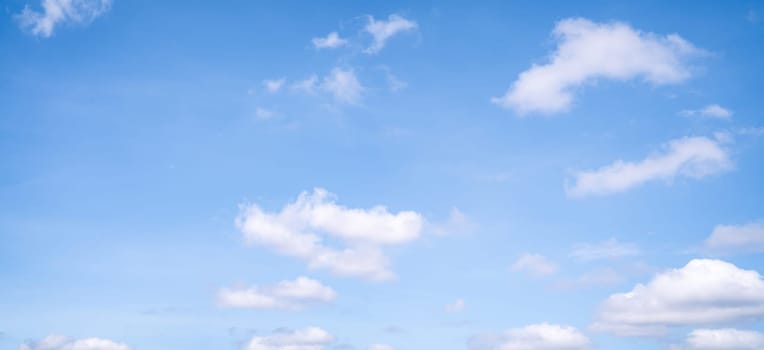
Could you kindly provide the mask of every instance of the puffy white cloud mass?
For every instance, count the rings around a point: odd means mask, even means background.
[[[712,118],[721,119],[729,119],[733,115],[732,111],[721,106],[717,104],[712,104],[700,109],[694,110],[684,110],[680,112],[680,115],[690,117],[696,116]]]
[[[670,347],[670,350],[760,350],[764,349],[764,334],[760,332],[734,329],[730,328],[722,329],[701,329],[693,330],[687,337],[684,344],[675,345]]]
[[[313,45],[316,49],[337,48],[345,45],[349,42],[347,40],[340,37],[337,32],[331,32],[325,37],[317,37],[312,39],[311,41]]]
[[[592,244],[586,243],[576,245],[570,255],[575,258],[586,261],[604,259],[615,259],[624,257],[635,256],[641,254],[639,247],[634,244],[618,242],[616,239],[610,239],[603,242]]]
[[[364,29],[368,33],[372,35],[373,39],[372,45],[365,50],[366,53],[373,54],[378,52],[383,49],[387,41],[392,37],[400,33],[412,30],[417,28],[417,23],[396,14],[391,14],[387,20],[376,20],[370,16],[368,18],[368,22]]]
[[[389,212],[383,205],[366,209],[346,208],[335,203],[335,196],[323,189],[316,189],[311,193],[303,192],[294,203],[289,203],[278,212],[267,212],[255,204],[247,206],[237,219],[237,225],[243,233],[245,241],[269,247],[278,253],[306,260],[310,268],[323,268],[340,275],[364,277],[373,280],[385,280],[395,277],[390,269],[388,259],[381,250],[383,245],[402,244],[415,240],[420,236],[424,221],[421,215],[413,211]],[[324,244],[321,236],[325,236],[337,239],[345,244],[345,248],[337,249]]]
[[[20,346],[19,350],[132,350],[129,346],[125,344],[115,342],[107,339],[95,338],[74,339],[61,335],[50,335],[38,341],[25,343]]]
[[[539,65],[535,64],[529,69],[521,73],[503,97],[492,98],[493,102],[503,107],[515,110],[521,115],[531,112],[552,113],[568,110],[573,100],[575,89],[598,79],[607,79],[625,81],[633,79],[642,79],[655,85],[677,83],[689,78],[690,73],[685,63],[685,58],[702,52],[678,35],[672,34],[664,36],[639,31],[623,23],[597,23],[581,18],[572,18],[558,21],[552,33],[557,43],[555,51],[550,54],[548,63]]]
[[[321,350],[334,341],[334,337],[326,331],[317,327],[310,327],[308,328],[292,331],[276,333],[268,336],[256,336],[250,339],[244,349],[247,350]]]
[[[682,268],[669,270],[658,274],[648,284],[638,284],[630,292],[614,294],[604,301],[601,306],[595,322],[592,326],[593,330],[610,332],[621,335],[652,336],[665,334],[670,326],[682,326],[725,323],[764,316],[764,281],[757,271],[743,270],[730,263],[719,260],[695,259]]]
[[[328,302],[336,299],[336,293],[332,288],[322,285],[319,281],[304,277],[299,277],[294,280],[282,281],[274,285],[245,288],[225,288],[220,290],[218,294],[218,301],[219,305],[226,307],[300,309],[307,303],[324,302]]]
[[[640,161],[630,162],[619,160],[611,164],[595,170],[575,172],[573,176],[573,185],[566,185],[566,191],[569,196],[578,197],[590,195],[601,195],[622,192],[647,182],[655,180],[670,180],[677,177],[700,178],[725,171],[732,168],[732,162],[728,152],[719,141],[704,137],[687,137],[673,140],[664,146],[663,152],[653,154]]]
[[[112,0],[41,0],[42,12],[38,12],[33,10],[27,6],[20,13],[15,16],[22,28],[35,35],[47,38],[53,35],[56,26],[63,23],[71,23],[88,24],[111,9]]]
[[[705,250],[718,253],[753,252],[764,252],[764,225],[760,221],[741,225],[717,225],[713,230],[710,236],[705,240],[704,245]]]
[[[538,277],[554,274],[558,269],[558,265],[541,254],[529,254],[527,253],[522,255],[515,261],[511,267],[512,271],[527,272]]]
[[[543,323],[541,324],[534,324],[508,330],[502,334],[491,334],[474,337],[469,341],[469,348],[472,350],[576,350],[587,349],[591,347],[591,342],[588,337],[574,327]]]

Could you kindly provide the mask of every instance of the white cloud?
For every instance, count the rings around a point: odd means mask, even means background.
[[[574,327],[544,323],[524,326],[524,327],[511,329],[499,335],[484,335],[471,339],[469,346],[470,350],[576,350],[587,349],[591,347],[591,342],[588,337]]]
[[[336,299],[336,293],[332,288],[322,285],[319,281],[304,277],[299,277],[292,281],[282,281],[274,285],[258,287],[258,286],[247,288],[225,288],[220,290],[218,294],[218,302],[221,306],[228,307],[251,308],[265,308],[300,309],[307,303],[324,302],[328,302]]]
[[[110,340],[97,338],[73,339],[65,336],[57,335],[50,335],[38,341],[25,343],[20,346],[19,350],[130,350],[131,348],[125,344],[115,342]]]
[[[335,196],[323,189],[316,189],[311,193],[303,192],[294,203],[288,204],[278,212],[272,213],[266,212],[255,204],[246,207],[237,220],[237,224],[247,241],[269,247],[281,254],[292,256],[306,260],[310,268],[324,268],[340,275],[357,276],[375,280],[386,280],[395,276],[389,269],[388,258],[380,251],[383,245],[401,244],[416,240],[421,234],[424,218],[418,213],[411,211],[403,211],[393,214],[382,206],[376,206],[369,209],[346,208],[335,203]],[[340,250],[324,245],[321,235],[341,240],[346,247]]]
[[[332,95],[338,102],[350,104],[355,104],[359,103],[364,89],[353,71],[338,68],[334,68],[329,75],[325,76],[321,84],[321,89]]]
[[[319,37],[313,38],[311,41],[314,47],[318,49],[331,48],[337,48],[345,45],[349,42],[346,39],[340,38],[337,32],[331,32],[325,38]]]
[[[707,251],[725,253],[740,252],[764,252],[764,224],[757,222],[741,225],[717,225],[713,230],[711,234],[704,242],[704,247]]]
[[[641,254],[639,247],[634,244],[618,242],[616,239],[610,239],[603,242],[594,244],[588,244],[588,243],[576,245],[570,255],[575,258],[586,261],[605,259],[614,259],[632,256],[636,256]]]
[[[460,298],[456,300],[452,303],[447,304],[445,308],[447,312],[453,313],[462,312],[466,307],[464,300]]]
[[[651,336],[664,334],[669,326],[683,326],[731,322],[764,316],[764,279],[755,271],[741,269],[730,263],[718,260],[694,259],[682,268],[669,270],[658,274],[647,284],[637,284],[630,292],[614,294],[603,302],[592,329],[623,335]]]
[[[670,141],[665,147],[662,153],[653,154],[638,162],[626,162],[619,160],[611,164],[595,170],[578,172],[574,174],[574,184],[566,187],[566,191],[569,196],[578,197],[589,195],[601,195],[625,191],[631,188],[653,180],[670,180],[677,177],[700,178],[725,171],[732,167],[732,163],[727,152],[718,141],[704,137],[686,137]]]
[[[369,346],[368,350],[395,350],[395,348],[389,345],[383,344],[374,344],[370,346]]]
[[[112,0],[42,0],[42,13],[32,10],[27,6],[18,14],[14,16],[19,22],[22,28],[29,31],[34,35],[49,38],[54,32],[55,27],[59,24],[68,23],[88,24],[111,9]]]
[[[311,76],[303,80],[296,82],[291,86],[292,90],[298,91],[309,94],[314,94],[317,88],[318,84],[318,79],[317,75],[311,75]]]
[[[684,110],[680,112],[680,115],[688,117],[698,116],[711,118],[722,119],[729,119],[733,115],[732,111],[721,106],[717,104],[712,104],[700,109],[694,110]]]
[[[272,111],[272,110],[260,107],[255,108],[255,117],[260,120],[264,120],[271,119],[277,116],[276,112]]]
[[[267,336],[255,336],[250,340],[244,349],[247,350],[321,350],[334,341],[334,337],[326,331],[317,327],[310,327],[304,329],[286,332],[277,333]]]
[[[700,329],[694,330],[688,335],[684,344],[670,347],[671,350],[760,350],[764,349],[764,334],[759,332],[726,328],[724,329]]]
[[[437,235],[443,235],[473,232],[477,226],[467,215],[457,208],[452,208],[447,221],[443,223],[437,223],[431,224],[430,231]]]
[[[513,109],[522,115],[530,112],[553,113],[567,110],[573,101],[575,89],[582,85],[601,79],[608,79],[624,81],[641,78],[650,83],[658,85],[680,82],[688,78],[690,73],[684,63],[684,58],[701,52],[691,44],[675,34],[664,36],[638,31],[623,23],[597,23],[581,18],[564,19],[557,23],[552,33],[557,42],[557,48],[550,56],[550,63],[535,65],[521,73],[504,96],[491,99],[493,102],[503,107]]]
[[[268,92],[274,93],[279,91],[284,85],[286,81],[283,77],[278,79],[264,80],[263,85]]]
[[[370,16],[368,18],[368,22],[364,29],[367,32],[373,36],[373,44],[365,50],[366,53],[373,54],[378,52],[383,49],[388,39],[397,34],[415,29],[417,27],[417,23],[396,14],[393,14],[389,16],[387,21],[383,20],[376,20]]]
[[[536,254],[523,254],[515,261],[511,267],[512,271],[522,271],[527,272],[538,277],[554,274],[558,269],[557,264],[551,261],[542,255]]]

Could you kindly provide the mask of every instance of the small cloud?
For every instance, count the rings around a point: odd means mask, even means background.
[[[255,117],[259,120],[266,120],[271,119],[277,116],[277,113],[271,110],[265,108],[259,107],[258,106],[255,110]]]
[[[291,87],[292,90],[308,94],[314,94],[318,86],[318,78],[315,74],[303,80],[295,82]]]
[[[624,257],[636,256],[641,254],[641,250],[635,244],[625,243],[621,243],[614,239],[610,239],[603,242],[592,244],[586,243],[576,245],[570,255],[570,256],[580,260],[587,261],[605,259],[616,259]]]
[[[390,345],[382,344],[374,344],[370,346],[369,346],[368,350],[395,350],[395,348]]]
[[[733,115],[733,111],[725,108],[717,104],[713,104],[704,107],[700,109],[692,110],[684,110],[679,113],[681,116],[690,117],[703,117],[717,119],[729,119]]]
[[[111,0],[43,0],[41,4],[43,12],[38,12],[31,9],[26,5],[21,13],[14,16],[19,23],[22,29],[28,31],[34,35],[46,38],[52,36],[57,25],[65,23],[88,24],[110,10],[112,2]]]
[[[610,267],[588,272],[574,279],[563,280],[557,282],[552,285],[553,288],[562,289],[570,289],[589,288],[599,286],[613,285],[624,281],[623,274]]]
[[[669,350],[759,350],[764,349],[764,333],[747,330],[741,330],[730,328],[724,328],[722,329],[698,329],[691,331],[683,344],[676,344],[669,347]]]
[[[465,307],[466,307],[465,303],[463,299],[459,298],[452,303],[447,304],[445,307],[446,311],[450,313],[456,313],[464,311]]]
[[[332,95],[336,101],[348,104],[357,104],[360,102],[364,89],[353,70],[334,68],[330,73],[330,74],[324,77],[320,87],[325,91]]]
[[[73,339],[62,335],[50,335],[40,340],[33,342],[26,342],[19,347],[19,350],[96,350],[131,350],[131,347],[125,344],[106,339],[98,338]]]
[[[347,45],[348,41],[346,39],[340,38],[337,32],[331,32],[325,38],[319,37],[313,38],[311,41],[313,45],[316,49],[337,48],[342,46]]]
[[[267,336],[255,336],[250,339],[244,349],[247,350],[322,350],[327,345],[335,341],[335,337],[322,328],[316,327],[311,327],[292,331],[288,330],[283,330]]]
[[[575,327],[545,323],[528,325],[520,328],[513,328],[499,334],[491,333],[474,336],[468,341],[468,350],[492,350],[496,349],[507,350],[583,350],[591,348],[591,340]]]
[[[527,272],[534,276],[539,277],[550,275],[556,273],[558,269],[558,265],[542,255],[538,254],[531,254],[527,253],[522,255],[515,261],[511,267],[512,270],[518,272]]]
[[[452,208],[450,212],[448,220],[444,223],[436,224],[431,224],[431,230],[434,234],[441,235],[464,233],[473,232],[477,226],[467,215],[457,208]]]
[[[729,254],[736,253],[745,253],[764,252],[764,225],[760,221],[741,225],[717,225],[713,230],[711,234],[705,241],[703,247],[705,251],[713,253]]]
[[[246,288],[225,288],[220,290],[218,294],[218,304],[223,307],[236,308],[279,309],[290,309],[294,310],[304,307],[306,303],[327,302],[334,300],[337,297],[335,291],[329,287],[322,285],[319,281],[304,277],[299,277],[294,280],[282,281],[274,285]]]
[[[397,34],[408,31],[413,30],[417,27],[417,23],[396,14],[391,14],[387,20],[376,20],[371,16],[368,17],[368,22],[364,29],[367,33],[371,34],[373,38],[373,42],[371,46],[364,50],[365,53],[371,54],[375,54],[382,50],[389,39]]]
[[[284,85],[286,81],[283,77],[278,79],[266,80],[263,81],[263,85],[268,92],[273,93],[278,92]]]

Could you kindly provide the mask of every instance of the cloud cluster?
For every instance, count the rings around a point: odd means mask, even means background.
[[[530,112],[553,113],[567,110],[573,101],[575,88],[598,79],[607,79],[623,81],[640,78],[655,85],[681,82],[689,77],[690,73],[685,63],[685,59],[701,51],[675,33],[664,36],[638,31],[623,23],[597,23],[581,18],[573,18],[559,21],[552,32],[558,47],[550,56],[550,63],[535,65],[520,74],[505,95],[491,99],[495,103],[506,108],[512,109],[522,115]]]
[[[622,192],[634,187],[653,180],[670,180],[677,177],[700,178],[730,169],[733,165],[727,150],[723,148],[719,141],[704,137],[686,137],[670,141],[665,147],[664,152],[651,155],[643,160],[635,162],[627,162],[619,160],[611,164],[595,170],[578,172],[573,175],[573,184],[566,187],[566,191],[569,196],[578,197],[589,195],[601,195]]]
[[[387,20],[376,20],[370,16],[368,18],[368,22],[364,29],[368,33],[373,37],[373,42],[371,46],[363,51],[371,55],[377,53],[383,49],[387,41],[392,37],[400,33],[413,30],[417,27],[417,23],[413,21],[396,14],[391,14]]]
[[[649,283],[636,285],[630,292],[611,295],[602,305],[592,329],[628,336],[652,336],[665,334],[670,326],[681,326],[724,323],[764,316],[764,279],[755,271],[741,269],[730,263],[718,260],[694,259],[682,268],[669,270],[655,276]]]
[[[225,307],[252,308],[259,308],[268,309],[272,308],[285,309],[300,309],[307,303],[324,302],[328,302],[336,299],[336,293],[332,288],[322,285],[319,281],[304,277],[299,277],[294,280],[282,281],[274,285],[260,287],[256,286],[248,288],[225,288],[220,290],[218,294],[218,304]]]
[[[256,336],[250,339],[243,350],[322,350],[327,345],[333,342],[335,338],[329,332],[317,327],[310,327],[303,329],[276,333],[268,336]]]
[[[588,337],[574,327],[544,323],[540,324],[534,324],[508,330],[502,334],[492,334],[477,336],[472,338],[469,343],[469,350],[579,350],[591,348],[591,342]]]
[[[558,265],[541,254],[531,254],[527,253],[522,255],[512,264],[511,268],[513,271],[530,273],[531,275],[539,277],[554,274],[558,269]]]
[[[19,350],[132,350],[127,344],[118,343],[107,339],[96,338],[74,339],[60,335],[50,335],[38,341],[25,343],[20,346]]]
[[[385,245],[403,244],[417,239],[421,235],[424,219],[420,214],[412,211],[390,212],[382,205],[367,209],[346,208],[335,203],[335,196],[323,189],[316,189],[311,193],[303,192],[295,202],[288,204],[278,212],[268,213],[255,204],[245,207],[237,220],[237,224],[247,241],[268,247],[281,254],[296,257],[307,261],[309,267],[315,269],[326,269],[339,275],[363,277],[372,280],[387,280],[394,277],[394,273],[390,270],[388,258],[383,254],[381,247]],[[330,247],[323,242],[322,235],[344,242],[345,247],[341,249]]]
[[[713,230],[710,236],[705,240],[704,245],[705,250],[710,252],[719,253],[752,252],[764,252],[764,224],[757,222],[740,225],[717,225]]]
[[[108,11],[111,8],[112,0],[41,0],[42,12],[38,12],[33,10],[27,6],[18,14],[15,17],[19,22],[22,29],[27,30],[34,35],[47,38],[53,35],[56,26],[63,23],[72,23],[87,24],[91,22]]]

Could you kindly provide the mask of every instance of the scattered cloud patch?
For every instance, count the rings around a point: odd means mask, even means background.
[[[50,335],[38,341],[23,343],[18,350],[132,350],[129,346],[125,344],[115,342],[111,340],[99,338],[94,338],[74,339],[60,335]]]
[[[418,213],[412,211],[390,212],[383,206],[376,206],[369,209],[346,208],[335,203],[335,196],[327,191],[319,188],[310,193],[304,191],[295,202],[288,204],[277,212],[267,212],[255,204],[247,206],[237,219],[237,224],[247,242],[263,245],[281,254],[300,258],[306,261],[311,269],[326,269],[340,275],[361,277],[373,280],[388,280],[395,276],[390,269],[388,259],[381,250],[383,245],[403,244],[417,239],[421,234],[424,218]],[[333,238],[343,242],[345,247],[339,250],[324,244],[322,236]]]
[[[21,13],[14,16],[19,23],[22,29],[28,31],[34,35],[47,38],[53,35],[57,25],[66,23],[83,24],[88,24],[110,10],[112,2],[111,0],[42,0],[41,4],[42,8],[42,12],[33,11],[29,6],[25,6]]]
[[[733,115],[733,111],[725,108],[717,104],[712,104],[696,110],[684,110],[680,112],[680,115],[687,117],[695,117],[695,116],[711,118],[720,119],[729,119]]]
[[[382,50],[389,39],[397,34],[413,30],[417,28],[417,23],[413,21],[396,14],[391,14],[387,20],[376,20],[371,16],[368,17],[368,22],[363,30],[373,36],[373,42],[371,46],[364,50],[365,53],[374,54]]]
[[[311,327],[293,331],[280,332],[267,336],[256,336],[250,339],[244,349],[247,350],[322,350],[329,344],[335,340],[334,336],[322,329],[317,327]]]
[[[743,270],[730,263],[719,260],[695,259],[682,268],[669,270],[658,274],[648,284],[637,284],[630,292],[614,294],[603,302],[592,329],[627,336],[656,336],[665,334],[670,326],[684,326],[732,322],[764,316],[764,281],[757,271]]]
[[[292,90],[308,94],[314,94],[318,86],[318,76],[314,74],[307,78],[296,82],[291,85]]]
[[[357,104],[360,102],[364,88],[353,71],[339,68],[334,68],[329,75],[325,76],[321,84],[321,89],[333,96],[336,101],[347,104]]]
[[[522,255],[512,264],[511,269],[517,272],[525,272],[538,277],[554,274],[558,269],[558,265],[544,256],[539,254],[526,254],[528,253]]]
[[[467,215],[457,208],[452,208],[449,215],[448,220],[443,223],[439,223],[431,224],[430,231],[437,235],[443,235],[465,233],[472,232],[478,226]]]
[[[314,47],[318,49],[337,48],[348,44],[348,40],[341,38],[337,32],[331,32],[325,37],[317,37],[312,39],[311,41]]]
[[[374,344],[370,346],[369,346],[368,350],[395,350],[395,348],[389,345],[383,344]]]
[[[524,327],[511,329],[501,334],[487,334],[474,337],[469,341],[469,350],[577,350],[588,349],[592,346],[590,339],[574,327],[544,323],[524,326]]]
[[[720,253],[751,252],[764,252],[764,225],[760,222],[756,222],[740,225],[717,225],[713,230],[710,236],[705,240],[704,245],[706,251]]]
[[[447,304],[445,308],[447,312],[454,313],[463,312],[466,307],[465,301],[463,299],[459,298],[452,303]]]
[[[641,251],[637,245],[629,243],[623,243],[619,242],[615,239],[610,239],[603,242],[592,244],[586,243],[576,245],[570,255],[570,256],[583,261],[588,261],[606,259],[615,259],[640,255]]]
[[[764,349],[764,334],[760,332],[754,331],[741,330],[730,328],[722,329],[701,329],[693,330],[687,337],[684,344],[671,346],[669,350],[759,350]]]
[[[721,145],[719,141],[704,137],[687,137],[673,140],[664,146],[663,152],[650,155],[646,159],[635,162],[627,162],[619,160],[611,164],[595,170],[578,172],[573,175],[573,186],[566,186],[566,191],[569,196],[576,197],[581,197],[589,195],[601,195],[622,192],[647,182],[657,180],[670,180],[678,177],[695,178],[700,178],[725,171],[732,167],[732,162],[727,151]]]
[[[686,58],[702,52],[677,34],[663,36],[637,30],[624,23],[597,23],[581,18],[571,18],[557,22],[552,34],[558,45],[547,63],[533,66],[520,74],[504,96],[493,98],[492,102],[502,107],[514,110],[521,115],[533,112],[548,114],[562,112],[570,108],[577,88],[600,79],[606,79],[624,81],[640,79],[655,85],[678,83],[691,76],[685,62]]]
[[[275,118],[278,115],[275,111],[268,109],[260,107],[255,108],[255,118],[259,120],[266,120]]]
[[[281,78],[278,79],[264,80],[263,85],[268,92],[273,93],[278,92],[284,85],[287,79]]]
[[[244,288],[225,288],[220,290],[218,294],[218,304],[224,307],[243,308],[252,308],[269,309],[273,308],[282,309],[300,309],[308,303],[327,302],[334,300],[336,297],[336,293],[332,288],[322,285],[319,281],[304,277],[299,277],[294,280],[282,281],[276,284],[268,286]]]

